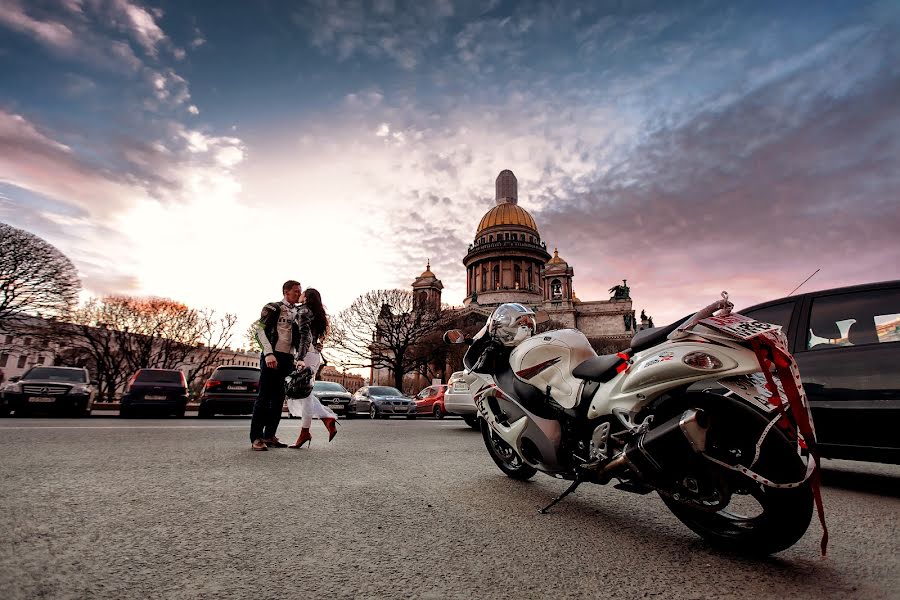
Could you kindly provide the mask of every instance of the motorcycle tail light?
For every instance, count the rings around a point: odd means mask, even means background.
[[[683,363],[690,367],[703,370],[714,370],[723,368],[722,362],[714,356],[711,355],[704,352],[691,352],[684,356],[682,360]]]

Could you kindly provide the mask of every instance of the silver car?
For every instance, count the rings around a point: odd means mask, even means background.
[[[474,429],[479,429],[477,410],[474,403],[472,387],[475,383],[476,377],[463,371],[457,371],[452,374],[448,381],[448,387],[444,396],[444,408],[450,414],[462,416],[465,422]]]
[[[391,416],[405,416],[409,419],[414,419],[416,415],[416,404],[415,400],[406,396],[396,388],[385,386],[364,386],[355,392],[348,407],[347,416],[356,415],[367,415],[372,419],[387,418]]]

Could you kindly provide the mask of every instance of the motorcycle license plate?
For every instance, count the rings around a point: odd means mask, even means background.
[[[458,392],[468,391],[470,387],[466,384],[455,383],[453,387],[453,391]]]
[[[244,391],[248,388],[246,386],[234,385],[229,385],[228,387],[227,385],[227,390],[234,391]]]
[[[709,317],[700,321],[701,324],[723,333],[736,337],[742,340],[748,340],[770,331],[781,329],[781,326],[758,321],[733,312],[731,315]]]
[[[55,398],[43,396],[37,397],[29,397],[28,401],[34,403],[50,403],[55,402]]]

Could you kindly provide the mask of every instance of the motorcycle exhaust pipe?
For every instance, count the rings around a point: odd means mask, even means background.
[[[597,471],[597,476],[611,475],[620,470],[628,469],[646,479],[652,479],[659,473],[677,471],[682,464],[686,453],[700,453],[706,450],[706,435],[709,423],[705,412],[698,409],[689,409],[680,415],[671,419],[647,432],[628,444],[623,451]]]

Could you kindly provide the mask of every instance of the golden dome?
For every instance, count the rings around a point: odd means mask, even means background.
[[[559,257],[558,250],[559,249],[554,249],[554,253],[552,258],[548,261],[548,264],[567,264],[565,260]]]
[[[476,237],[482,233],[486,229],[497,226],[512,225],[521,226],[532,230],[537,234],[537,226],[534,220],[528,212],[516,204],[505,202],[490,209],[483,217],[480,222],[476,233]]]
[[[436,277],[433,272],[430,271],[430,258],[427,263],[426,270],[418,277],[421,278],[434,278]]]

